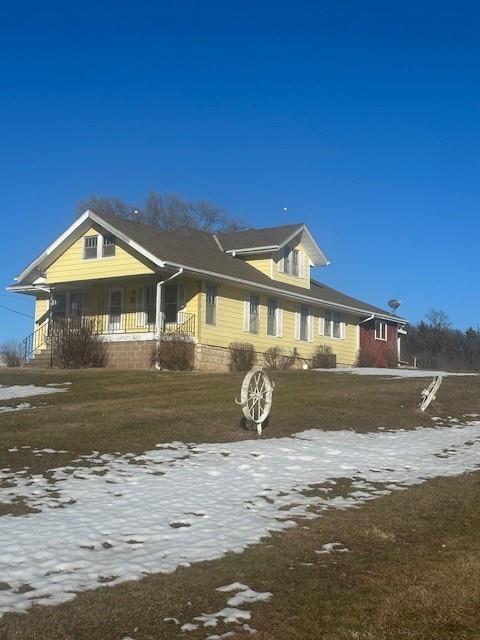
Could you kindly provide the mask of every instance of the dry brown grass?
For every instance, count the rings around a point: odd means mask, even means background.
[[[474,640],[480,639],[480,583],[478,579],[480,567],[480,475],[471,474],[455,478],[434,480],[350,510],[336,511],[268,539],[240,554],[228,554],[224,559],[181,568],[169,575],[155,574],[140,581],[79,594],[73,602],[55,607],[39,607],[24,615],[6,615],[0,621],[1,640],[120,640],[126,636],[141,640],[203,639],[210,633],[223,633],[228,627],[181,634],[177,626],[163,619],[176,616],[183,624],[202,612],[215,611],[225,606],[226,598],[214,589],[238,580],[259,591],[272,591],[272,602],[251,607],[256,640]],[[0,466],[31,466],[38,469],[65,464],[74,455],[92,451],[142,451],[164,440],[228,441],[253,437],[239,426],[238,408],[232,403],[243,375],[159,374],[151,372],[31,372],[0,373],[0,384],[40,383],[73,380],[71,392],[32,399],[33,404],[47,403],[45,409],[0,415],[1,435]],[[431,424],[428,416],[420,415],[414,405],[424,382],[420,380],[383,380],[308,372],[276,372],[275,412],[265,437],[287,435],[308,427],[355,428],[360,431]],[[480,412],[479,380],[472,378],[445,380],[432,415],[452,416]],[[26,451],[8,455],[7,447],[20,444],[67,449],[71,453],[37,458]],[[315,554],[323,543],[341,541],[351,553]]]
[[[480,567],[480,511],[477,506],[480,496],[480,474],[470,474],[461,477],[429,481],[423,485],[366,504],[360,509],[328,512],[325,516],[268,539],[239,555],[231,554],[221,560],[196,564],[189,568],[182,568],[170,575],[152,575],[141,581],[80,594],[73,602],[55,607],[39,607],[26,615],[7,615],[0,622],[1,640],[118,640],[128,635],[139,640],[171,640],[182,637],[194,640],[207,637],[206,630],[181,635],[179,627],[163,619],[176,616],[182,624],[202,612],[215,611],[225,606],[226,597],[214,590],[237,579],[257,590],[274,592],[272,602],[248,607],[253,611],[251,625],[258,630],[256,640],[475,640],[480,637],[480,583],[478,579]],[[341,541],[351,553],[316,554],[322,543]],[[232,627],[220,627],[209,632],[221,633]]]

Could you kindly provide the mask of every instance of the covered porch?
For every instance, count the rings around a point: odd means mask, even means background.
[[[148,276],[92,281],[70,282],[52,285],[43,290],[44,303],[36,319],[34,332],[24,340],[26,360],[33,354],[46,348],[54,335],[57,328],[67,321],[91,324],[95,331],[108,341],[127,340],[129,335],[134,339],[152,339],[157,335],[179,333],[195,339],[197,335],[197,294],[200,287],[199,283],[177,277],[159,281],[158,278]]]

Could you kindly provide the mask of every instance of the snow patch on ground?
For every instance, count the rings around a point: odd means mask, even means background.
[[[420,378],[433,377],[437,375],[446,376],[477,376],[480,374],[474,373],[463,373],[440,371],[434,371],[414,369],[388,368],[360,367],[343,367],[339,368],[332,368],[326,369],[322,368],[314,370],[319,371],[333,373],[345,373],[368,376],[374,376],[402,378]]]
[[[20,403],[14,407],[6,406],[0,406],[0,413],[6,413],[10,412],[26,410],[31,408],[35,408],[29,403]]]
[[[312,520],[328,508],[348,508],[438,476],[454,476],[480,467],[480,420],[463,424],[362,434],[349,430],[329,432],[311,429],[292,437],[230,443],[200,444],[173,442],[140,455],[91,453],[37,475],[27,467],[20,470],[0,469],[0,502],[10,503],[20,499],[37,512],[18,516],[0,517],[0,575],[7,588],[0,590],[0,614],[11,611],[23,612],[35,604],[58,604],[73,599],[78,591],[140,579],[150,573],[174,571],[177,567],[221,557],[228,552],[240,552],[275,531],[297,526],[296,519]],[[239,593],[232,596],[225,609],[239,607]],[[222,609],[227,618],[235,615]]]
[[[42,395],[68,391],[68,389],[48,386],[44,387],[32,385],[16,385],[10,386],[0,385],[0,401],[5,400]]]
[[[180,629],[184,632],[193,631],[197,629],[201,626],[205,628],[216,627],[220,624],[229,625],[237,625],[236,631],[228,631],[222,634],[216,634],[208,636],[207,640],[218,640],[230,637],[238,631],[244,630],[253,635],[257,631],[251,627],[245,621],[251,620],[251,612],[247,610],[237,608],[240,606],[260,602],[267,602],[272,598],[273,594],[269,592],[256,592],[247,585],[237,582],[233,583],[216,589],[216,590],[223,593],[238,592],[228,598],[226,607],[214,613],[204,613],[194,617],[192,622],[184,624]]]

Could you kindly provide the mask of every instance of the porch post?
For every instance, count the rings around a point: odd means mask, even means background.
[[[157,282],[156,289],[156,322],[155,320],[156,328],[156,333],[159,338],[161,334],[163,329],[163,319],[162,306],[163,289],[162,284],[163,286],[163,280]]]

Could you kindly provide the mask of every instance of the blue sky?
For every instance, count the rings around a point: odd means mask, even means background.
[[[306,221],[331,261],[331,266],[316,271],[317,278],[354,296],[384,307],[390,297],[402,299],[401,313],[415,323],[432,307],[443,308],[459,328],[480,324],[480,297],[476,295],[478,272],[480,170],[480,8],[477,2],[262,2],[145,2],[4,2],[0,17],[0,213],[3,243],[0,259],[1,289],[72,221],[77,202],[88,195],[116,195],[138,204],[150,190],[178,192],[188,198],[212,200],[249,225],[264,226],[284,223],[283,207],[288,207],[287,222]],[[0,339],[23,336],[31,330],[31,320],[0,308]],[[0,304],[31,315],[32,303],[26,298],[0,291]]]

